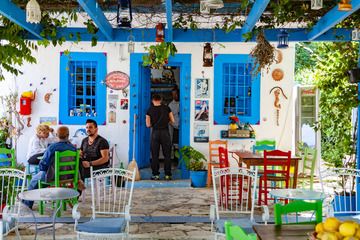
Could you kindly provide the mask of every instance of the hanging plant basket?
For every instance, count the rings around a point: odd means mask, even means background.
[[[177,51],[177,50],[174,44],[170,42],[162,42],[155,45],[152,45],[148,47],[145,47],[145,50],[148,51],[148,54],[143,56],[142,58],[143,62],[143,66],[149,66],[150,68],[157,69],[161,69],[165,65],[168,63],[168,58],[171,56],[169,55],[174,56]]]
[[[257,41],[257,45],[253,48],[250,54],[251,54],[254,59],[254,66],[252,70],[252,74],[256,75],[261,72],[262,69],[266,69],[268,73],[269,71],[270,65],[274,63],[275,59],[275,49],[266,39],[262,30],[257,36],[256,41]]]

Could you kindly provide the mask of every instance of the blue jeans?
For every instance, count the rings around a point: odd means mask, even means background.
[[[28,187],[28,191],[29,190],[37,189],[38,187],[38,181],[45,181],[46,172],[44,171],[39,171],[37,174],[33,175],[29,185]],[[31,210],[34,202],[32,201],[24,200],[23,203],[28,206]]]

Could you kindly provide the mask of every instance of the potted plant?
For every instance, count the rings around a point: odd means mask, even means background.
[[[206,159],[204,155],[202,153],[190,146],[183,146],[179,151],[175,152],[175,156],[180,160],[179,164],[184,163],[186,167],[190,172],[191,185],[194,187],[205,187],[206,185],[207,180]]]
[[[161,68],[168,63],[168,58],[171,56],[169,55],[174,56],[177,51],[177,50],[174,44],[170,42],[161,42],[161,43],[149,46],[144,49],[148,51],[148,54],[143,56],[142,58],[143,62],[143,66],[148,66],[155,69],[159,69]]]

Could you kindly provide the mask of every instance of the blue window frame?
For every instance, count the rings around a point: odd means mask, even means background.
[[[84,125],[86,121],[89,118],[96,120],[98,124],[106,124],[106,87],[103,83],[106,75],[106,53],[71,52],[69,55],[61,53],[60,60],[60,91],[59,114],[59,124],[67,124]]]
[[[214,124],[230,124],[229,116],[234,115],[238,116],[240,121],[243,122],[253,124],[258,124],[260,117],[260,74],[254,76],[251,71],[253,66],[252,56],[240,54],[219,54],[215,56],[214,81]]]

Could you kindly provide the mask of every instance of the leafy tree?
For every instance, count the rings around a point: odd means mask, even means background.
[[[356,139],[356,129],[353,129],[351,119],[352,109],[358,106],[358,102],[357,85],[347,83],[349,78],[347,72],[348,70],[356,67],[358,59],[358,43],[350,42],[344,43],[324,43],[318,44],[312,55],[313,60],[316,59],[316,64],[314,68],[314,83],[320,90],[320,107],[319,122],[315,128],[321,130],[322,158],[330,165],[336,167],[343,167],[350,168],[355,167]]]

